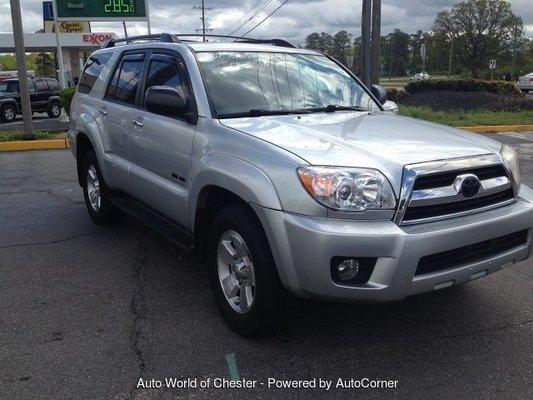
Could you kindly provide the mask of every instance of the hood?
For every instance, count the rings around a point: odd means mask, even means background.
[[[501,144],[488,138],[448,127],[410,118],[401,117],[388,112],[337,112],[302,115],[270,116],[251,118],[225,119],[220,120],[222,124],[276,145],[298,156],[310,164],[319,165],[374,168],[383,172],[391,181],[395,189],[399,189],[404,165],[408,164],[485,154],[499,152]]]

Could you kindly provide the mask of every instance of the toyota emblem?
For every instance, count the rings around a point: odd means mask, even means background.
[[[460,180],[459,190],[463,195],[463,196],[468,198],[476,196],[479,192],[481,188],[481,184],[479,178],[472,174],[467,174],[469,175],[458,176],[456,180]]]

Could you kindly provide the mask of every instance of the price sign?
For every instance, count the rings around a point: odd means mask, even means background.
[[[56,0],[57,4],[58,21],[66,21],[70,20],[83,21],[130,20],[147,20],[145,0]]]

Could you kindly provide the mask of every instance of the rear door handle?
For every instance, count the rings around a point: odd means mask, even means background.
[[[145,124],[141,121],[136,119],[132,119],[134,120],[131,120],[132,124],[137,127],[143,127],[144,125]]]

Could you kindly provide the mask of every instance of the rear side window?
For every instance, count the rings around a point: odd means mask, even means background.
[[[87,62],[81,77],[78,83],[78,91],[82,93],[89,93],[92,89],[98,77],[106,64],[111,58],[112,53],[102,53],[96,54],[91,56]]]
[[[121,60],[115,71],[106,93],[106,99],[118,101],[127,104],[135,104],[137,90],[141,77],[145,55],[143,54],[127,54]]]
[[[38,81],[34,81],[36,88],[38,92],[45,92],[49,91],[48,85],[47,85],[45,81],[41,80],[36,80]]]
[[[59,91],[60,89],[60,87],[57,81],[53,80],[47,80],[48,85],[51,91]]]

